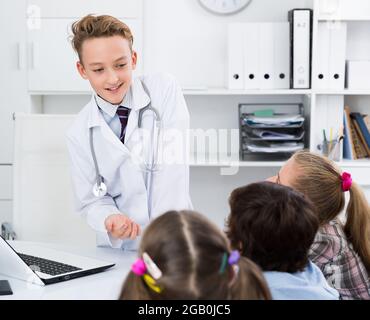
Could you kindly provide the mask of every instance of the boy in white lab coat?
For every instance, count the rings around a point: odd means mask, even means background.
[[[189,196],[189,170],[187,162],[186,139],[176,141],[176,150],[184,153],[179,157],[183,160],[170,164],[163,161],[161,169],[154,172],[139,169],[130,152],[138,145],[135,137],[141,110],[149,105],[156,108],[160,119],[161,130],[176,130],[181,133],[185,133],[189,127],[189,115],[184,98],[176,81],[170,75],[158,74],[134,79],[133,74],[137,61],[137,53],[132,49],[133,37],[129,28],[122,21],[110,16],[96,16],[88,15],[72,25],[72,44],[79,57],[77,68],[81,76],[89,81],[94,93],[91,100],[78,115],[67,134],[67,141],[71,162],[72,179],[74,186],[77,210],[97,233],[98,245],[106,245],[118,248],[137,248],[136,240],[142,229],[151,219],[168,210],[192,208]],[[156,115],[149,110],[143,116],[143,127],[154,130]],[[93,187],[100,175],[106,187],[106,193],[98,197],[93,195]],[[148,144],[153,143],[153,147],[159,149],[150,138]],[[93,153],[97,154],[94,164]],[[156,160],[152,157],[149,162]]]

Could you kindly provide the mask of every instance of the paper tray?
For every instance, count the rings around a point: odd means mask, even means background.
[[[247,139],[251,141],[299,141],[303,140],[305,132],[303,130],[298,137],[292,138],[274,137],[260,137],[256,136],[252,133],[248,132],[242,132],[242,139],[245,140]]]

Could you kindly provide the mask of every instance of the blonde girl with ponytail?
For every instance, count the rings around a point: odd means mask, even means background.
[[[315,205],[319,219],[320,227],[310,251],[310,259],[321,269],[330,285],[339,291],[342,299],[370,299],[370,283],[369,279],[370,267],[370,207],[361,189],[352,179],[350,173],[341,171],[334,163],[326,158],[308,151],[299,151],[293,155],[280,170],[277,176],[271,178],[268,180],[292,187],[307,196]],[[349,193],[349,201],[345,212],[346,202],[345,193]],[[346,214],[344,223],[339,218],[342,212]]]

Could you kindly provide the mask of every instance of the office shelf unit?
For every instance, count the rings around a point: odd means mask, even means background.
[[[370,14],[369,16],[370,5],[369,1],[361,0],[353,2],[346,0],[332,1],[334,0],[314,0],[313,49],[313,62],[312,78],[319,73],[318,36],[319,24],[328,24],[329,28],[336,28],[344,25],[346,29],[345,56],[345,60],[370,60]],[[370,114],[370,84],[368,89],[351,89],[343,88],[335,90],[325,89],[317,89],[313,86],[313,92],[315,96],[315,105],[312,112],[318,118],[322,117],[328,120],[323,120],[315,121],[316,126],[311,128],[317,132],[310,135],[316,139],[311,146],[311,150],[315,150],[315,145],[319,137],[320,129],[339,128],[335,124],[343,125],[343,110],[344,106],[349,106],[352,112],[360,112],[364,114]],[[343,159],[343,154],[337,164],[349,170],[361,168],[362,172],[361,182],[365,185],[370,185],[370,159],[352,160]],[[337,100],[336,106],[325,103],[330,100]]]
[[[344,87],[340,89],[316,88],[314,78],[319,72],[318,59],[320,59],[318,52],[318,23],[334,24],[339,23],[345,23],[347,28],[346,49],[346,59],[370,60],[370,17],[367,12],[369,11],[369,2],[364,0],[354,2],[349,0],[314,0],[313,5],[313,25],[312,44],[313,48],[312,57],[312,88],[305,90],[288,89],[284,90],[232,90],[223,88],[191,89],[183,91],[191,103],[206,97],[209,101],[203,107],[208,111],[203,113],[204,123],[208,123],[204,114],[212,114],[213,105],[220,99],[229,97],[230,110],[224,110],[225,117],[234,112],[233,108],[237,108],[236,99],[241,103],[260,102],[268,104],[273,100],[290,102],[295,100],[304,104],[306,117],[309,123],[309,141],[307,147],[314,152],[320,152],[318,147],[322,142],[324,129],[328,134],[331,130],[334,135],[339,132],[343,124],[343,109],[345,105],[349,105],[353,111],[370,114],[370,89],[348,89]],[[364,185],[370,185],[370,159],[356,160],[343,160],[342,149],[337,164],[347,169],[356,168],[362,168],[364,178],[360,179]],[[278,168],[282,162],[261,161],[258,165],[269,167],[275,163]],[[256,166],[258,162],[253,161],[244,165],[244,161],[240,161],[240,167]],[[235,128],[231,125],[228,129]]]
[[[345,105],[351,106],[352,110],[370,114],[370,89],[351,90],[344,87],[340,89],[318,88],[312,86],[309,90],[230,90],[225,88],[187,89],[184,93],[192,115],[192,128],[222,128],[233,129],[237,128],[237,107],[239,103],[302,103],[308,126],[308,140],[307,147],[314,152],[319,152],[318,147],[322,141],[322,133],[324,128],[329,134],[331,127],[333,132],[339,129],[343,123],[343,110]],[[217,163],[201,164],[193,164],[191,172],[192,176],[192,197],[196,208],[212,216],[221,227],[229,210],[227,200],[232,189],[250,182],[260,180],[275,174],[284,163],[283,161],[227,161],[221,160]],[[348,34],[346,42],[346,59],[359,59],[370,60],[370,17],[363,17],[369,1],[329,1],[321,0],[312,2],[312,7],[314,11],[313,22],[312,78],[317,72],[317,61],[318,57],[317,42],[317,27],[319,22],[334,21],[346,22],[348,27]],[[342,153],[337,163],[343,170],[350,172],[354,180],[362,186],[369,200],[370,198],[370,159],[352,160],[343,159]],[[221,170],[232,166],[238,166],[238,172],[231,176],[220,176]],[[341,17],[334,11],[346,7]],[[362,15],[360,19],[356,19],[352,11]],[[205,194],[213,201],[203,199]],[[333,10],[330,16],[325,10]],[[213,198],[214,193],[218,195],[217,199]]]

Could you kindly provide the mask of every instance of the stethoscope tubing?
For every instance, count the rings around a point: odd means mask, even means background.
[[[156,155],[152,158],[151,168],[144,162],[145,167],[146,171],[148,171],[152,174],[155,170],[155,164],[158,159],[158,153],[159,141],[161,122],[161,118],[159,113],[157,109],[151,106],[150,102],[149,105],[141,109],[140,109],[138,117],[138,128],[141,129],[142,127],[143,114],[147,111],[152,111],[154,114],[153,130],[157,127],[157,138],[154,134],[152,139],[156,139],[157,150]],[[93,187],[93,194],[99,198],[105,196],[107,191],[107,188],[104,182],[104,178],[101,176],[96,155],[94,146],[93,137],[94,129],[92,126],[89,131],[89,140],[90,148],[94,164],[95,171],[96,177],[96,182]],[[142,82],[143,87],[150,98],[149,92],[144,83]],[[146,184],[150,195],[151,191],[151,185],[148,185],[149,183]],[[151,148],[151,153],[153,156],[153,152]],[[151,177],[147,177],[152,181]],[[150,147],[153,148],[153,143]],[[155,163],[152,162],[155,161]]]

